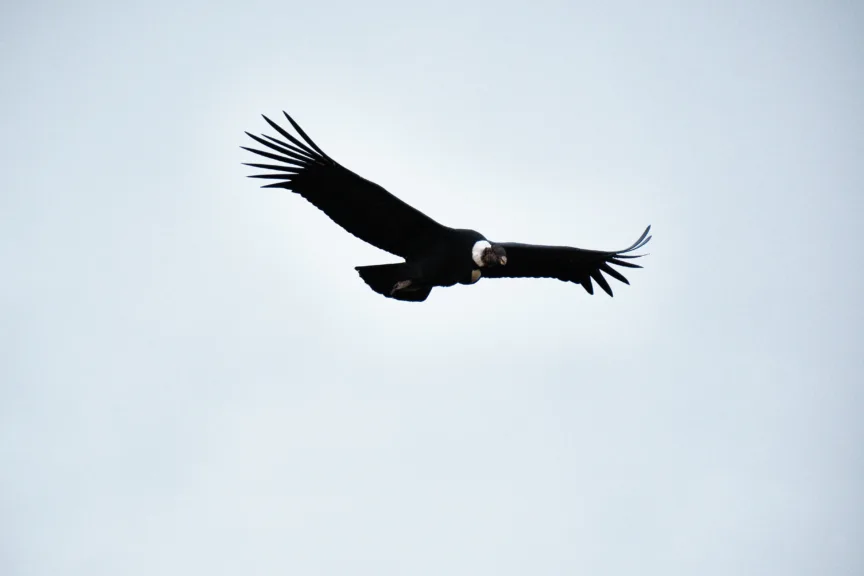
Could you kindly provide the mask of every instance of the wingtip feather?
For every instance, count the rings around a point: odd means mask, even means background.
[[[591,276],[597,283],[609,296],[613,296],[613,292],[610,285],[608,283],[605,278],[599,270],[596,270],[591,273]]]

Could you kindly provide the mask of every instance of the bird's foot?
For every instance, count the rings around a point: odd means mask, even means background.
[[[396,283],[393,287],[390,293],[391,296],[398,291],[402,290],[411,286],[412,282],[411,280],[404,280]]]

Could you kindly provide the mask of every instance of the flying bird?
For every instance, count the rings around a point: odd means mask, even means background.
[[[377,185],[337,163],[321,150],[289,115],[282,111],[302,141],[265,116],[265,120],[284,140],[265,135],[246,134],[265,149],[241,148],[278,163],[244,163],[244,165],[268,171],[250,177],[276,181],[261,187],[286,189],[303,197],[348,232],[371,245],[404,259],[399,263],[359,266],[355,269],[370,288],[383,296],[403,301],[424,302],[434,287],[474,284],[482,278],[552,278],[581,285],[589,294],[593,294],[593,280],[611,297],[613,292],[604,274],[629,285],[628,280],[611,265],[630,268],[642,268],[630,260],[644,256],[634,253],[651,239],[649,225],[636,242],[626,249],[614,251],[589,250],[572,247],[493,242],[474,230],[456,229],[442,225]]]

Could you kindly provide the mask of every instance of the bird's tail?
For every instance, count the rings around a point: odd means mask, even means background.
[[[387,297],[405,301],[421,302],[425,300],[431,291],[431,287],[423,286],[413,286],[409,285],[394,291],[398,283],[409,280],[409,270],[407,265],[403,263],[398,264],[390,264],[355,267],[361,277],[372,290]]]

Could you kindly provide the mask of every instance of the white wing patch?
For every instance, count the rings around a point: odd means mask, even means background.
[[[491,244],[487,241],[481,240],[475,243],[472,249],[472,258],[475,264],[479,267],[483,267],[484,265],[482,258],[483,253],[486,249],[491,248]]]

